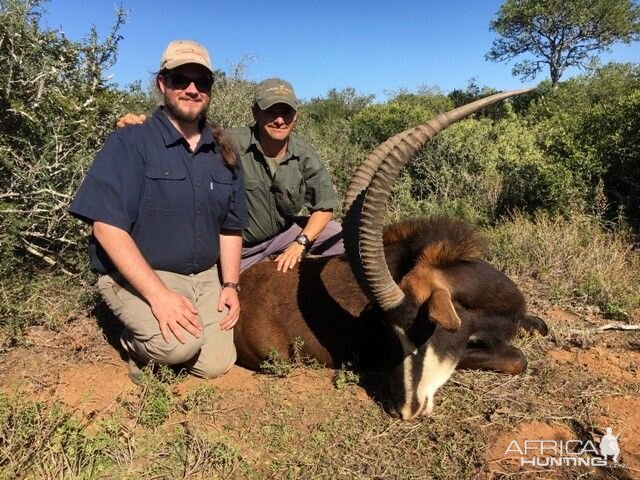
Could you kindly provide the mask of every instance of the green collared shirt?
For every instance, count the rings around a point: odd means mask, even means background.
[[[279,163],[270,165],[265,157],[256,135],[256,126],[227,130],[239,153],[244,172],[247,206],[249,217],[249,227],[243,231],[243,237],[246,244],[250,245],[262,242],[282,232],[291,225],[295,216],[306,206],[310,211],[335,209],[336,203],[336,194],[329,174],[316,151],[307,143],[294,134],[290,135],[286,154]]]

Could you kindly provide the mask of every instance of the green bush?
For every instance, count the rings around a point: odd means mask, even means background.
[[[374,95],[359,95],[354,88],[347,88],[342,90],[330,89],[327,93],[326,98],[316,97],[307,102],[302,105],[300,110],[302,114],[310,120],[316,127],[321,129],[334,123],[349,120],[356,114],[372,103]]]
[[[569,214],[573,205],[582,201],[580,193],[574,186],[573,177],[565,168],[560,165],[533,162],[520,164],[506,163],[499,168],[504,182],[498,199],[495,212],[497,217],[503,216],[515,211],[531,214],[540,211]]]
[[[440,94],[433,94],[421,95],[405,93],[400,93],[395,98],[384,104],[376,104],[368,106],[354,115],[351,121],[352,131],[351,141],[361,145],[368,150],[372,149],[392,136],[414,126],[425,123],[438,114],[451,109],[453,105],[450,99]]]
[[[551,90],[529,109],[528,115],[536,133],[540,147],[551,163],[562,166],[571,173],[583,192],[587,204],[593,204],[603,190],[608,205],[607,216],[612,220],[622,211],[631,224],[640,230],[640,96],[640,67],[636,64],[609,64],[591,73],[562,83],[557,90]]]
[[[432,141],[408,166],[408,171],[413,183],[412,194],[415,199],[431,205],[428,211],[439,211],[464,217],[477,223],[492,223],[509,212],[517,210],[533,213],[539,210],[568,213],[573,205],[580,204],[581,194],[570,172],[559,165],[549,163],[543,152],[536,143],[536,138],[528,124],[511,112],[496,122],[489,118],[467,119],[450,127]]]
[[[216,70],[215,81],[211,96],[211,101],[208,116],[209,119],[225,128],[240,127],[251,125],[253,120],[251,109],[253,102],[253,96],[255,88],[255,83],[247,81],[244,77],[246,69],[252,58],[245,58],[232,67],[232,71],[228,74]]]
[[[0,153],[0,258],[0,278],[10,275],[15,268],[29,269],[56,266],[59,270],[76,273],[86,264],[83,249],[87,232],[66,213],[66,208],[95,153],[113,127],[115,119],[124,111],[145,100],[146,96],[136,87],[129,91],[117,89],[106,81],[105,71],[116,61],[117,48],[120,37],[118,31],[125,19],[125,12],[117,11],[113,29],[102,42],[93,27],[87,39],[81,42],[70,41],[60,32],[40,27],[42,1],[3,0],[0,4],[0,80]]]

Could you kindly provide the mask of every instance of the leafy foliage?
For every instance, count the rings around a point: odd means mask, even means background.
[[[251,108],[255,83],[245,80],[245,72],[247,67],[251,61],[251,57],[245,57],[233,67],[232,72],[228,75],[223,72],[219,72],[215,77],[215,83],[212,91],[211,100],[208,118],[215,123],[220,125],[225,128],[240,127],[251,124],[253,120]]]
[[[606,215],[611,221],[621,213],[637,230],[640,225],[640,170],[639,127],[640,69],[637,65],[611,64],[590,74],[567,81],[558,90],[549,92],[543,101],[539,101],[530,110],[530,121],[534,122],[538,143],[550,164],[561,166],[572,174],[587,204],[598,206],[604,202]]]
[[[0,277],[5,275],[28,258],[27,266],[55,265],[60,271],[77,272],[81,256],[84,233],[75,220],[66,215],[66,209],[73,193],[97,150],[111,129],[119,112],[145,100],[145,95],[135,87],[129,91],[119,90],[107,83],[105,72],[115,62],[120,37],[118,30],[125,20],[125,12],[118,9],[112,31],[102,42],[93,27],[84,42],[72,42],[58,31],[42,29],[39,23],[42,13],[40,1],[3,0],[0,6],[0,62],[3,66],[0,72],[0,108],[2,120],[0,124],[0,234]],[[42,261],[32,263],[33,255]]]
[[[327,93],[325,98],[317,97],[313,98],[303,106],[303,111],[314,123],[319,128],[328,125],[341,119],[349,120],[356,114],[372,103],[374,95],[359,95],[354,88],[347,88],[342,90],[330,89]]]
[[[424,123],[439,113],[449,110],[452,106],[452,102],[445,95],[437,93],[431,93],[420,95],[401,92],[385,104],[374,104],[355,114],[352,120],[352,140],[367,149],[371,149],[396,134],[416,125]]]
[[[486,58],[493,61],[509,61],[523,55],[531,57],[514,64],[513,74],[524,79],[532,79],[547,66],[552,84],[556,85],[565,71],[570,67],[586,68],[594,59],[596,54],[608,50],[611,45],[618,42],[628,43],[639,38],[640,32],[640,7],[631,0],[505,0],[490,27],[502,37],[495,40]]]

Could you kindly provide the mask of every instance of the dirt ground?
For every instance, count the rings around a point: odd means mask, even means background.
[[[467,389],[482,406],[480,418],[473,412],[473,436],[481,435],[478,446],[471,449],[467,478],[640,478],[640,335],[636,332],[615,331],[591,334],[588,329],[606,322],[596,314],[549,308],[543,313],[552,329],[550,337],[526,340],[523,349],[531,359],[527,380],[498,376],[488,377],[493,383],[482,383],[484,377],[458,372],[439,396],[442,403],[449,393]],[[206,381],[188,377],[172,386],[175,399],[181,399],[205,385],[215,386],[220,399],[216,412],[208,417],[207,424],[212,430],[224,433],[242,453],[243,459],[254,466],[278,456],[278,449],[291,449],[297,439],[317,434],[328,417],[338,418],[346,412],[371,412],[385,427],[370,437],[376,439],[393,429],[430,428],[426,418],[407,426],[400,421],[388,419],[376,402],[358,384],[339,391],[334,384],[335,372],[323,369],[301,368],[286,378],[273,378],[235,366],[225,377]],[[42,327],[30,328],[22,346],[10,350],[1,358],[3,374],[0,378],[0,390],[11,396],[47,402],[58,400],[68,407],[88,430],[118,410],[127,399],[135,398],[140,389],[127,378],[127,367],[117,346],[118,328],[115,322],[96,321],[92,315],[78,315],[63,330],[55,332]],[[621,452],[618,465],[586,468],[534,467],[520,462],[523,455],[514,451],[514,441],[521,447],[530,440],[591,440],[596,446],[608,426],[617,435]],[[283,435],[291,444],[256,448],[256,438],[274,425],[273,420],[284,411],[295,411],[291,434]],[[253,468],[255,478],[268,471],[270,478],[304,478],[307,473],[295,474],[297,467],[281,457],[280,470]],[[376,478],[428,478],[430,474],[390,469]],[[432,459],[441,452],[407,445]],[[452,411],[462,410],[457,400],[453,400]],[[356,476],[367,479],[366,469],[361,469]],[[433,478],[450,478],[433,470]],[[175,413],[169,421],[180,422],[180,414]],[[349,470],[344,468],[342,478],[349,478]],[[584,332],[573,331],[578,323]]]
[[[522,462],[523,457],[529,460],[537,456],[562,457],[558,452],[561,442],[570,442],[574,440],[591,441],[597,449],[607,427],[611,427],[614,435],[621,434],[618,438],[621,454],[617,465],[592,469],[586,476],[590,478],[640,478],[640,384],[640,346],[637,335],[611,331],[595,334],[583,332],[610,323],[595,315],[576,315],[560,309],[548,309],[546,320],[558,330],[565,330],[568,338],[560,340],[562,347],[545,349],[544,358],[555,372],[554,377],[571,384],[571,380],[577,376],[605,387],[599,388],[589,403],[593,412],[601,412],[590,418],[593,429],[585,430],[583,425],[576,425],[575,418],[554,418],[550,421],[524,421],[516,424],[514,430],[499,434],[487,450],[486,458],[490,473],[489,478],[501,477],[532,478],[566,478],[566,472],[552,467],[537,468],[530,463]],[[549,398],[549,402],[560,400],[570,408],[576,399],[567,396],[558,398]],[[538,444],[530,440],[556,441],[547,444],[543,454]],[[616,394],[619,388],[632,394]],[[525,450],[526,441],[530,442],[531,450]],[[582,325],[582,331],[576,331],[575,325]],[[606,389],[606,385],[614,385],[618,388]],[[575,390],[576,396],[581,392]]]

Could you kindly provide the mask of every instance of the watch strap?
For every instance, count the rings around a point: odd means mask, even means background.
[[[239,283],[229,282],[225,282],[222,284],[222,288],[233,288],[237,292],[239,293],[241,289],[240,285]]]

